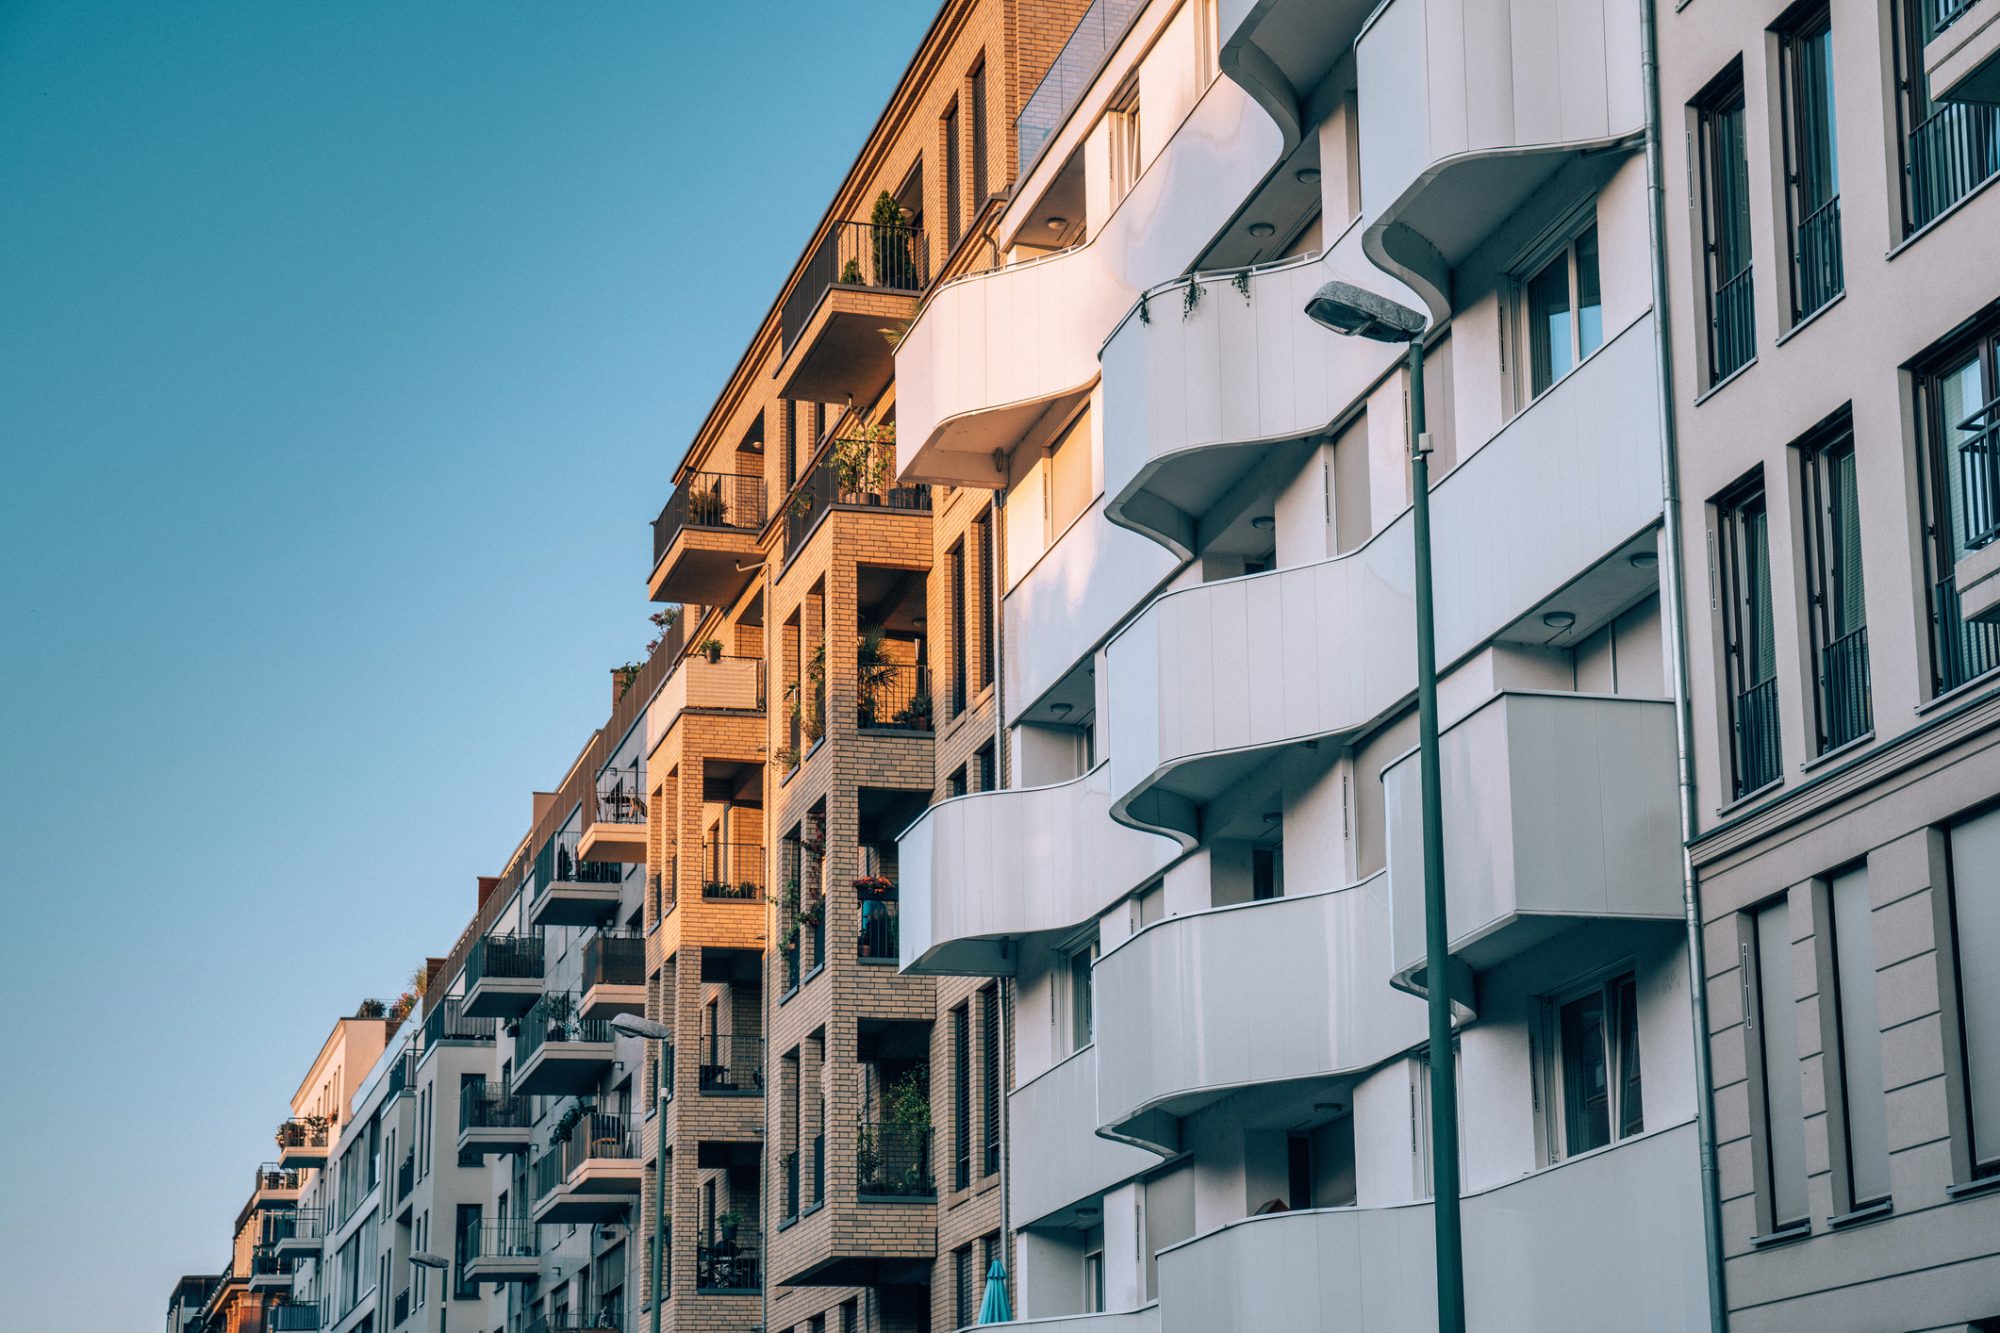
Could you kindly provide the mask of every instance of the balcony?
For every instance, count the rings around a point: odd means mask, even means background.
[[[469,1222],[459,1260],[466,1282],[499,1284],[535,1282],[540,1278],[540,1251],[538,1228],[531,1217],[482,1215]]]
[[[1946,103],[2000,103],[2000,5],[1991,0],[1922,0],[1928,38],[1921,53],[1931,98]]]
[[[757,1241],[754,1233],[747,1236],[739,1231],[734,1238],[724,1239],[720,1234],[696,1248],[696,1290],[701,1293],[724,1294],[755,1294],[761,1291],[761,1268]]]
[[[490,1017],[475,1017],[466,1012],[464,998],[457,996],[447,996],[438,1003],[425,1018],[421,1031],[422,1052],[426,1055],[445,1044],[470,1044],[489,1043],[495,1040],[498,1030],[498,1019]]]
[[[1359,733],[1406,703],[1415,691],[1413,547],[1407,511],[1362,546],[1332,560],[1188,587],[1159,597],[1111,640],[1107,650],[1109,765],[1115,815],[1193,844],[1199,807],[1267,761],[1274,747]],[[1490,641],[1540,646],[1550,635],[1540,616],[1556,606],[1575,617],[1571,641],[1578,641],[1656,587],[1657,573],[1626,558],[1653,549],[1663,502],[1654,415],[1650,317],[1635,321],[1474,452],[1432,489],[1438,660],[1446,668]]]
[[[705,901],[723,902],[761,903],[765,894],[765,849],[760,843],[708,841],[702,846],[702,896]]]
[[[294,1258],[279,1255],[272,1247],[258,1246],[253,1250],[248,1277],[248,1286],[251,1291],[290,1291],[293,1284]]]
[[[645,941],[643,935],[600,931],[592,934],[585,944],[582,963],[582,1016],[586,1019],[609,1019],[621,1014],[643,1014],[646,1006],[645,979]]]
[[[589,861],[644,865],[647,857],[648,809],[642,774],[633,768],[608,769],[599,775],[595,785],[589,818],[578,845],[578,857]]]
[[[461,1087],[457,1148],[462,1157],[474,1153],[512,1154],[527,1151],[532,1139],[533,1108],[529,1097],[509,1091],[505,1086],[480,1082],[466,1082]]]
[[[1018,1225],[1077,1220],[1071,1210],[1084,1203],[1094,1204],[1103,1192],[1160,1163],[1156,1153],[1097,1135],[1099,1048],[1091,1044],[1014,1090],[1009,1097],[1009,1127],[1015,1148],[1012,1161],[1011,1208]]]
[[[268,1307],[266,1328],[271,1333],[315,1333],[323,1327],[322,1312],[318,1304],[286,1302]]]
[[[539,1096],[573,1095],[590,1090],[615,1061],[614,1033],[608,1020],[583,1018],[575,998],[565,993],[548,993],[535,1003],[520,1020],[515,1043],[515,1092]]]
[[[681,481],[654,524],[654,567],[648,587],[652,600],[713,606],[730,604],[754,576],[752,565],[757,559],[757,539],[767,519],[765,483],[761,476],[727,473],[689,473]]]
[[[860,1200],[882,1202],[933,1202],[936,1194],[932,1163],[932,1130],[887,1122],[864,1122],[858,1125],[855,1154],[856,1192]]]
[[[707,1096],[762,1096],[764,1091],[764,1039],[756,1036],[724,1034],[703,1034],[700,1044],[701,1061],[698,1073],[698,1091]]]
[[[418,1052],[406,1046],[392,1061],[386,1070],[384,1096],[387,1101],[401,1096],[414,1093]]]
[[[554,1143],[534,1162],[534,1224],[614,1222],[624,1220],[638,1202],[643,1164],[640,1155],[640,1136],[630,1115],[586,1110],[581,1112],[562,1139]]]
[[[414,1189],[416,1178],[416,1158],[414,1144],[404,1155],[396,1169],[394,1185],[394,1197],[399,1207],[407,1203]]]
[[[754,714],[763,712],[766,704],[763,664],[760,658],[697,653],[682,659],[663,683],[648,712],[647,744],[655,748],[689,710],[704,713],[720,711]]]
[[[929,733],[934,730],[935,707],[931,687],[930,667],[925,663],[891,662],[857,668],[856,694],[857,726],[864,730]]]
[[[279,1166],[287,1168],[321,1167],[326,1164],[333,1128],[325,1117],[285,1120],[276,1133]]]
[[[860,921],[857,938],[857,958],[864,963],[893,966],[899,963],[901,930],[899,887],[885,876],[875,875],[856,882]],[[816,958],[824,958],[823,921],[816,926],[823,934],[814,954]]]
[[[298,1168],[286,1167],[274,1162],[259,1165],[254,1174],[250,1203],[253,1208],[273,1208],[288,1207],[295,1204],[304,1183],[304,1171]]]
[[[1481,1328],[1503,1333],[1607,1327],[1669,1333],[1707,1326],[1707,1302],[1694,1127],[1685,1123],[1464,1197],[1462,1204],[1466,1308],[1482,1312]],[[1160,1252],[1159,1263],[1161,1333],[1209,1333],[1217,1329],[1285,1329],[1305,1333],[1436,1327],[1432,1215],[1427,1202],[1398,1206],[1306,1210],[1249,1217]]]
[[[579,853],[580,833],[573,831],[557,833],[542,847],[535,860],[530,883],[532,924],[539,929],[554,926],[576,927],[601,925],[616,915],[621,902],[625,869],[619,864],[581,860]]]
[[[1956,424],[1956,438],[1947,452],[1948,464],[1958,468],[1962,501],[1963,537],[1966,549],[1953,566],[1959,618],[1967,622],[2000,623],[2000,398],[1996,398]],[[1989,0],[1999,12],[2000,4]]]
[[[1570,694],[1506,693],[1497,696],[1442,732],[1440,750],[1447,915],[1452,952],[1476,972],[1491,968],[1586,920],[1683,922],[1673,708],[1665,701]],[[1410,981],[1425,961],[1421,811],[1417,756],[1413,752],[1384,769],[1393,955],[1398,981]]]
[[[464,972],[466,988],[463,1011],[468,1016],[512,1018],[521,1015],[541,997],[543,989],[544,950],[540,933],[524,935],[486,935],[474,941],[468,952]]]
[[[933,506],[929,486],[906,486],[887,483],[856,487],[843,486],[831,462],[840,451],[858,449],[890,451],[891,446],[869,440],[830,440],[808,466],[787,501],[784,514],[784,560],[789,563],[830,510],[837,508],[865,511],[928,514]],[[893,458],[886,459],[885,472],[893,473]]]
[[[1360,103],[1407,109],[1390,124],[1374,126],[1361,140],[1362,195],[1381,204],[1365,231],[1363,247],[1376,263],[1418,292],[1439,320],[1450,313],[1450,272],[1564,165],[1584,154],[1618,146],[1636,147],[1645,124],[1638,23],[1628,0],[1586,0],[1562,10],[1563,31],[1591,34],[1586,40],[1553,40],[1553,17],[1543,0],[1496,0],[1483,4],[1452,4],[1444,14],[1426,9],[1425,0],[1390,0],[1366,24],[1355,45]]]
[[[1387,985],[1392,916],[1387,878],[1380,875],[1336,891],[1264,900],[1166,918],[1152,924],[1098,961],[1094,973],[1097,1062],[1097,1120],[1103,1131],[1166,1153],[1180,1150],[1178,1118],[1240,1088],[1356,1074],[1425,1039],[1425,1006]]]
[[[995,790],[954,798],[932,806],[900,837],[901,962],[907,972],[944,975],[1002,975],[1011,973],[1017,953],[1008,946],[1023,940],[1072,932],[1153,876],[1178,854],[1173,841],[1112,822],[1108,769],[1102,764],[1070,782],[1037,788]]]
[[[1015,119],[1018,179],[1026,179],[1047,145],[1066,122],[1144,6],[1144,0],[1093,0]]]
[[[894,368],[894,344],[915,314],[918,298],[929,282],[925,237],[902,223],[835,222],[812,255],[781,309],[782,349],[776,376],[779,397],[815,402],[872,402],[887,385]]]
[[[268,1214],[264,1234],[274,1255],[289,1259],[318,1256],[326,1231],[326,1210],[319,1208],[301,1208]]]

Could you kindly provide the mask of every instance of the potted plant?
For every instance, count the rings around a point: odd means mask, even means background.
[[[716,1222],[724,1244],[734,1244],[739,1228],[749,1219],[739,1213],[730,1211],[717,1215]]]
[[[705,489],[697,487],[690,492],[688,499],[688,523],[697,526],[725,526],[727,507],[722,492],[722,482],[718,479]]]
[[[881,504],[880,492],[889,477],[891,468],[889,448],[895,442],[893,425],[868,426],[835,440],[829,447],[826,464],[844,501],[852,502],[852,497],[866,495],[868,503]]]
[[[698,647],[710,664],[717,664],[722,656],[723,644],[719,639],[711,638],[702,642]]]
[[[552,1129],[551,1136],[551,1143],[562,1143],[568,1141],[575,1128],[589,1114],[594,1110],[594,1105],[586,1100],[578,1100],[570,1105],[558,1119]]]
[[[845,261],[840,271],[839,283],[843,285],[865,285],[865,278],[857,259],[850,258]]]
[[[822,924],[825,918],[825,898],[821,895],[814,894],[804,897],[797,910],[797,920],[804,925],[816,927]]]
[[[920,688],[897,714],[894,720],[897,727],[913,730],[932,730],[932,700],[927,690]]]
[[[862,630],[857,641],[857,725],[867,728],[878,724],[878,696],[894,679],[898,666],[888,654],[886,630],[881,625],[870,625]]]
[[[886,898],[893,895],[896,887],[893,881],[885,876],[877,874],[860,877],[854,880],[853,884],[858,893],[865,897]]]
[[[871,211],[872,247],[876,285],[908,289],[918,286],[911,250],[912,230],[903,209],[891,194],[884,190],[879,193]]]

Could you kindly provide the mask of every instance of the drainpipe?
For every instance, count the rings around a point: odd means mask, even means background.
[[[1642,7],[1642,61],[1646,101],[1645,153],[1647,162],[1656,366],[1656,415],[1661,444],[1664,522],[1661,588],[1663,627],[1675,676],[1674,705],[1676,724],[1678,797],[1682,828],[1681,871],[1697,1100],[1697,1125],[1710,1330],[1723,1333],[1727,1325],[1725,1296],[1703,925],[1691,847],[1699,826],[1687,647],[1683,556],[1667,270],[1664,175],[1656,0],[1644,0]]]
[[[991,515],[992,586],[994,641],[988,648],[992,656],[994,684],[994,777],[999,788],[1007,788],[1007,753],[1005,729],[1004,662],[1001,651],[1004,619],[1004,594],[1003,559],[1006,492],[1003,485],[993,491]],[[1007,1271],[1018,1282],[1018,1260],[1013,1248],[1010,1201],[1011,1181],[1011,1087],[1004,1086],[998,1100],[1000,1123],[1000,1232]],[[999,1011],[1000,1068],[1004,1085],[1011,1083],[1008,1055],[1014,994],[1013,977],[1002,975],[996,995]],[[1013,961],[1018,967],[1018,956],[1012,944],[1002,944],[1003,952],[1014,955]]]

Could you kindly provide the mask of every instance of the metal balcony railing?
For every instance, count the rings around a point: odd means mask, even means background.
[[[764,1084],[764,1041],[762,1037],[725,1034],[703,1034],[701,1041],[701,1064],[699,1072],[699,1091],[714,1095],[756,1095],[762,1092]]]
[[[331,1124],[326,1119],[313,1120],[296,1118],[287,1120],[281,1124],[276,1133],[276,1144],[281,1151],[289,1149],[297,1150],[324,1149],[329,1145]]]
[[[1803,219],[1796,229],[1794,241],[1794,319],[1801,319],[1820,309],[1844,291],[1844,282],[1839,195],[1835,195]]]
[[[1144,0],[1094,0],[1017,116],[1015,126],[1018,165],[1016,179],[1024,181],[1046,146],[1060,129],[1144,5]]]
[[[1968,549],[1983,547],[2000,537],[2000,397],[1986,404],[1956,425],[1959,438],[1956,444],[1960,473],[1965,543]]]
[[[1872,710],[1867,632],[1865,625],[1833,641],[1822,650],[1819,684],[1822,721],[1821,750],[1826,752],[1847,744],[1872,731]]]
[[[1950,102],[1938,104],[1928,117],[1911,130],[1905,146],[1906,228],[1913,233],[1936,219],[2000,170],[2000,106],[1970,103]]]
[[[582,963],[582,986],[586,989],[600,985],[637,986],[645,983],[645,941],[643,935],[618,932],[598,931],[586,941]]]
[[[767,518],[764,478],[752,474],[692,473],[678,486],[653,524],[655,565],[661,561],[681,532],[689,528],[723,529],[756,532],[762,528]]]
[[[273,1333],[314,1333],[322,1327],[321,1309],[315,1303],[285,1303],[272,1306],[268,1312],[268,1329]]]
[[[539,979],[543,976],[544,962],[543,937],[538,934],[485,935],[474,941],[468,952],[465,973],[468,988],[487,977],[511,979]]]
[[[781,353],[788,356],[829,289],[836,286],[857,287],[912,293],[920,292],[929,284],[925,238],[907,222],[837,222],[813,253],[781,311]]]
[[[303,1169],[282,1167],[275,1163],[264,1163],[255,1170],[255,1191],[295,1191],[303,1187],[304,1175]]]
[[[534,1121],[531,1099],[524,1095],[511,1093],[504,1085],[470,1081],[461,1086],[459,1125],[461,1132],[472,1129],[528,1129]]]
[[[705,842],[702,849],[703,897],[709,899],[756,901],[763,899],[765,884],[764,849],[760,843],[737,843]]]
[[[784,556],[789,561],[828,509],[835,505],[873,507],[912,512],[929,512],[933,506],[928,485],[903,486],[887,482],[872,488],[850,489],[842,486],[829,462],[835,449],[856,446],[855,440],[835,440],[826,445],[807,468],[786,501]],[[893,454],[893,446],[886,444],[861,445]]]
[[[427,1051],[444,1042],[483,1042],[495,1040],[498,1030],[498,1021],[493,1018],[479,1018],[466,1015],[463,1011],[464,1001],[459,997],[453,996],[444,998],[425,1020],[422,1031],[422,1046]]]
[[[618,863],[584,861],[577,855],[581,834],[573,830],[555,834],[541,849],[534,864],[532,880],[533,894],[538,897],[554,882],[592,884],[617,884],[623,881],[624,867]]]
[[[470,1221],[464,1234],[463,1247],[458,1257],[460,1264],[479,1259],[536,1258],[540,1253],[538,1230],[531,1217],[523,1216],[499,1216],[484,1214]]]
[[[250,1271],[251,1277],[290,1277],[294,1269],[294,1260],[288,1256],[280,1256],[266,1246],[258,1246],[252,1251]]]
[[[585,1111],[558,1146],[552,1144],[552,1153],[559,1150],[564,1177],[573,1173],[589,1160],[634,1160],[640,1157],[640,1136],[629,1112]]]
[[[398,1166],[396,1176],[396,1197],[398,1204],[406,1199],[412,1191],[415,1180],[415,1151],[413,1146],[404,1156]]]
[[[629,767],[600,772],[595,787],[594,821],[603,823],[635,825],[645,825],[649,816],[642,785],[642,775]]]
[[[857,889],[860,909],[860,922],[857,944],[858,958],[896,962],[899,958],[899,900],[895,886],[884,880],[885,888]]]
[[[406,1049],[392,1062],[387,1071],[385,1082],[385,1099],[393,1099],[413,1090],[416,1070],[416,1052]]]
[[[862,1122],[858,1128],[856,1152],[857,1193],[866,1196],[922,1198],[935,1196],[931,1156],[932,1131],[928,1128],[886,1123]]]
[[[1740,271],[1721,282],[1712,294],[1710,316],[1711,329],[1710,352],[1711,383],[1718,383],[1749,362],[1754,354],[1755,348],[1752,266],[1747,263]]]
[[[1778,781],[1781,771],[1781,763],[1776,680],[1774,676],[1739,693],[1734,702],[1735,764],[1735,796],[1742,797]]]
[[[724,1239],[719,1233],[696,1249],[696,1286],[698,1291],[739,1293],[760,1291],[760,1264],[756,1237],[744,1228],[732,1239]]]
[[[532,1169],[533,1197],[538,1201],[546,1198],[562,1186],[567,1179],[561,1145],[554,1145],[536,1157]]]
[[[615,1035],[608,1020],[583,1018],[578,1011],[576,998],[566,993],[553,992],[542,995],[521,1019],[515,1046],[515,1069],[520,1070],[546,1045],[552,1043],[609,1043]]]
[[[1933,585],[1932,638],[1936,692],[1941,693],[1955,689],[2000,667],[2000,626],[1982,623],[1967,623],[1963,618],[1954,576],[1947,576]]]
[[[289,1240],[316,1241],[325,1237],[327,1217],[326,1209],[318,1207],[306,1207],[267,1213],[263,1235],[266,1245]]]
[[[933,708],[928,665],[895,663],[857,667],[857,723],[859,727],[927,731],[933,730]]]

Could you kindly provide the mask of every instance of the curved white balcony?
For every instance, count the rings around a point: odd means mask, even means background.
[[[1159,1306],[1152,1304],[1133,1311],[1067,1315],[1036,1319],[1014,1320],[1007,1327],[1023,1330],[1027,1333],[1159,1333],[1161,1326]]]
[[[1347,53],[1359,29],[1380,0],[1218,0],[1219,62],[1223,72],[1266,109],[1283,133],[1287,152],[1305,133],[1306,101],[1338,60]]]
[[[1098,1047],[1092,1044],[1044,1072],[1009,1095],[1009,1123],[1016,1150],[1012,1156],[1011,1207],[1017,1226],[1072,1220],[1065,1213],[1086,1200],[1094,1204],[1104,1192],[1160,1164],[1156,1153],[1097,1135]]]
[[[1071,250],[955,280],[934,290],[896,350],[899,471],[905,479],[988,486],[1004,480],[991,458],[995,450],[1010,448],[1031,422],[1053,403],[1080,398],[1097,379],[1100,343],[1146,286],[1187,269],[1277,160],[1282,146],[1277,128],[1237,85],[1217,80],[1091,240]]]
[[[931,974],[990,975],[1012,973],[1015,956],[1007,944],[1032,935],[1075,930],[1141,884],[1179,854],[1173,841],[1115,823],[1109,816],[1111,796],[1104,764],[1077,779],[1049,787],[995,790],[954,798],[932,806],[899,839],[900,951],[904,970]]]
[[[1615,1327],[1646,1333],[1681,1333],[1708,1323],[1695,1129],[1687,1122],[1541,1171],[1462,1199],[1466,1304],[1486,1333],[1523,1333]],[[1217,1329],[1283,1329],[1291,1333],[1343,1333],[1355,1329],[1436,1328],[1434,1224],[1428,1202],[1408,1205],[1297,1211],[1249,1217],[1159,1252],[1159,1286],[1163,1333],[1209,1333]]]
[[[1414,691],[1413,546],[1408,512],[1362,546],[1334,560],[1180,589],[1161,597],[1111,640],[1107,651],[1108,747],[1115,818],[1195,842],[1197,809],[1280,746],[1360,731],[1402,705]],[[1656,575],[1613,557],[1649,537],[1662,509],[1650,315],[1635,321],[1436,485],[1432,499],[1438,660],[1445,667],[1496,638],[1540,645],[1549,636],[1538,615],[1559,593],[1580,638],[1654,584]]]
[[[1645,125],[1638,0],[1389,0],[1372,18],[1356,43],[1359,105],[1397,107],[1399,114],[1371,118],[1361,138],[1362,197],[1380,203],[1367,228],[1365,244],[1371,259],[1421,293],[1436,319],[1450,314],[1450,271],[1569,159],[1625,141],[1636,146]]]
[[[1584,919],[1682,921],[1674,719],[1670,701],[1559,693],[1505,692],[1444,730],[1439,746],[1448,923],[1452,953],[1476,971],[1494,967]],[[1419,766],[1414,751],[1384,769],[1393,955],[1398,978],[1407,980],[1423,968],[1426,958]]]
[[[1098,961],[1093,975],[1098,1055],[1098,1113],[1103,1131],[1171,1154],[1180,1147],[1177,1118],[1236,1088],[1359,1072],[1425,1040],[1426,1011],[1422,1001],[1388,986],[1390,911],[1386,876],[1381,875],[1333,892],[1266,900],[1159,920]]]

